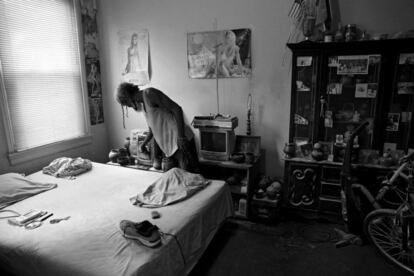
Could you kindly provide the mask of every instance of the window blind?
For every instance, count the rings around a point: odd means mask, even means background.
[[[7,99],[9,125],[11,126],[14,151],[19,151],[84,136],[87,131],[85,116],[81,66],[80,59],[77,25],[74,2],[70,0],[0,0],[0,57],[5,94]]]

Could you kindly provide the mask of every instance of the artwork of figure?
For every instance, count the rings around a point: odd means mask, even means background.
[[[89,96],[93,97],[97,97],[101,95],[100,75],[98,66],[98,62],[91,62],[90,66],[90,70],[88,75],[87,78],[88,88]]]
[[[122,74],[126,74],[140,71],[142,68],[139,55],[138,46],[138,35],[137,33],[133,33],[131,37],[131,42],[130,46],[127,50],[127,62],[124,73]]]
[[[122,68],[121,75],[124,81],[136,84],[137,85],[143,85],[149,83],[148,67],[148,33],[145,29],[141,31],[120,31],[118,34],[119,38],[120,50],[120,56],[121,64]]]
[[[224,45],[220,48],[219,61],[219,73],[225,77],[230,77],[234,75],[243,75],[245,70],[240,57],[240,48],[236,44],[236,36],[234,32],[230,30],[225,32]]]
[[[190,78],[226,78],[249,77],[251,73],[250,37],[251,33],[251,29],[236,29],[234,30],[216,31],[189,33],[187,36],[187,53],[189,74]]]

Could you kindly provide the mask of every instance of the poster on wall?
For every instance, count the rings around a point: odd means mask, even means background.
[[[189,76],[191,78],[211,79],[212,78],[247,78],[251,76],[252,65],[251,54],[251,29],[234,29],[230,30],[212,31],[187,33],[187,56]]]
[[[149,47],[149,37],[148,30],[144,29],[140,30],[122,30],[118,32],[119,46],[119,51],[120,59],[121,63],[120,74],[123,80],[124,81],[136,84],[137,85],[145,85],[149,83],[148,63]]]
[[[91,124],[93,125],[102,123],[104,122],[103,111],[103,103],[102,98],[93,98],[89,97],[89,108]]]
[[[99,124],[104,122],[103,105],[100,71],[98,35],[97,26],[97,17],[96,19],[97,11],[96,0],[80,0],[81,8],[81,16],[84,45],[85,63],[86,74],[87,90],[88,95],[91,125]]]

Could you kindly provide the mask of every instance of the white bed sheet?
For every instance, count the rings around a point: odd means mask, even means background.
[[[79,176],[75,180],[59,179],[38,172],[28,177],[33,180],[58,183],[57,188],[27,199],[6,208],[22,213],[31,209],[38,209],[55,213],[51,218],[71,216],[69,220],[56,224],[44,223],[41,227],[31,230],[9,225],[7,220],[0,220],[0,265],[6,264],[19,274],[26,275],[185,275],[195,265],[222,222],[233,213],[231,197],[228,187],[223,181],[214,180],[204,189],[185,201],[157,209],[161,214],[161,218],[153,220],[150,214],[154,209],[136,207],[130,203],[129,198],[144,190],[156,179],[162,175],[158,173],[136,170],[97,163],[93,163],[92,170]],[[165,236],[161,246],[156,248],[148,248],[135,241],[123,238],[118,223],[123,219],[139,222],[145,220],[153,221],[163,232],[176,235],[181,245],[185,259],[185,265],[178,246],[173,236]]]

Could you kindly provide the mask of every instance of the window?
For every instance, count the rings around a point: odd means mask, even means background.
[[[8,141],[10,162],[14,164],[90,142],[88,113],[83,76],[78,29],[80,17],[78,3],[72,0],[0,0],[0,92],[3,114]]]

